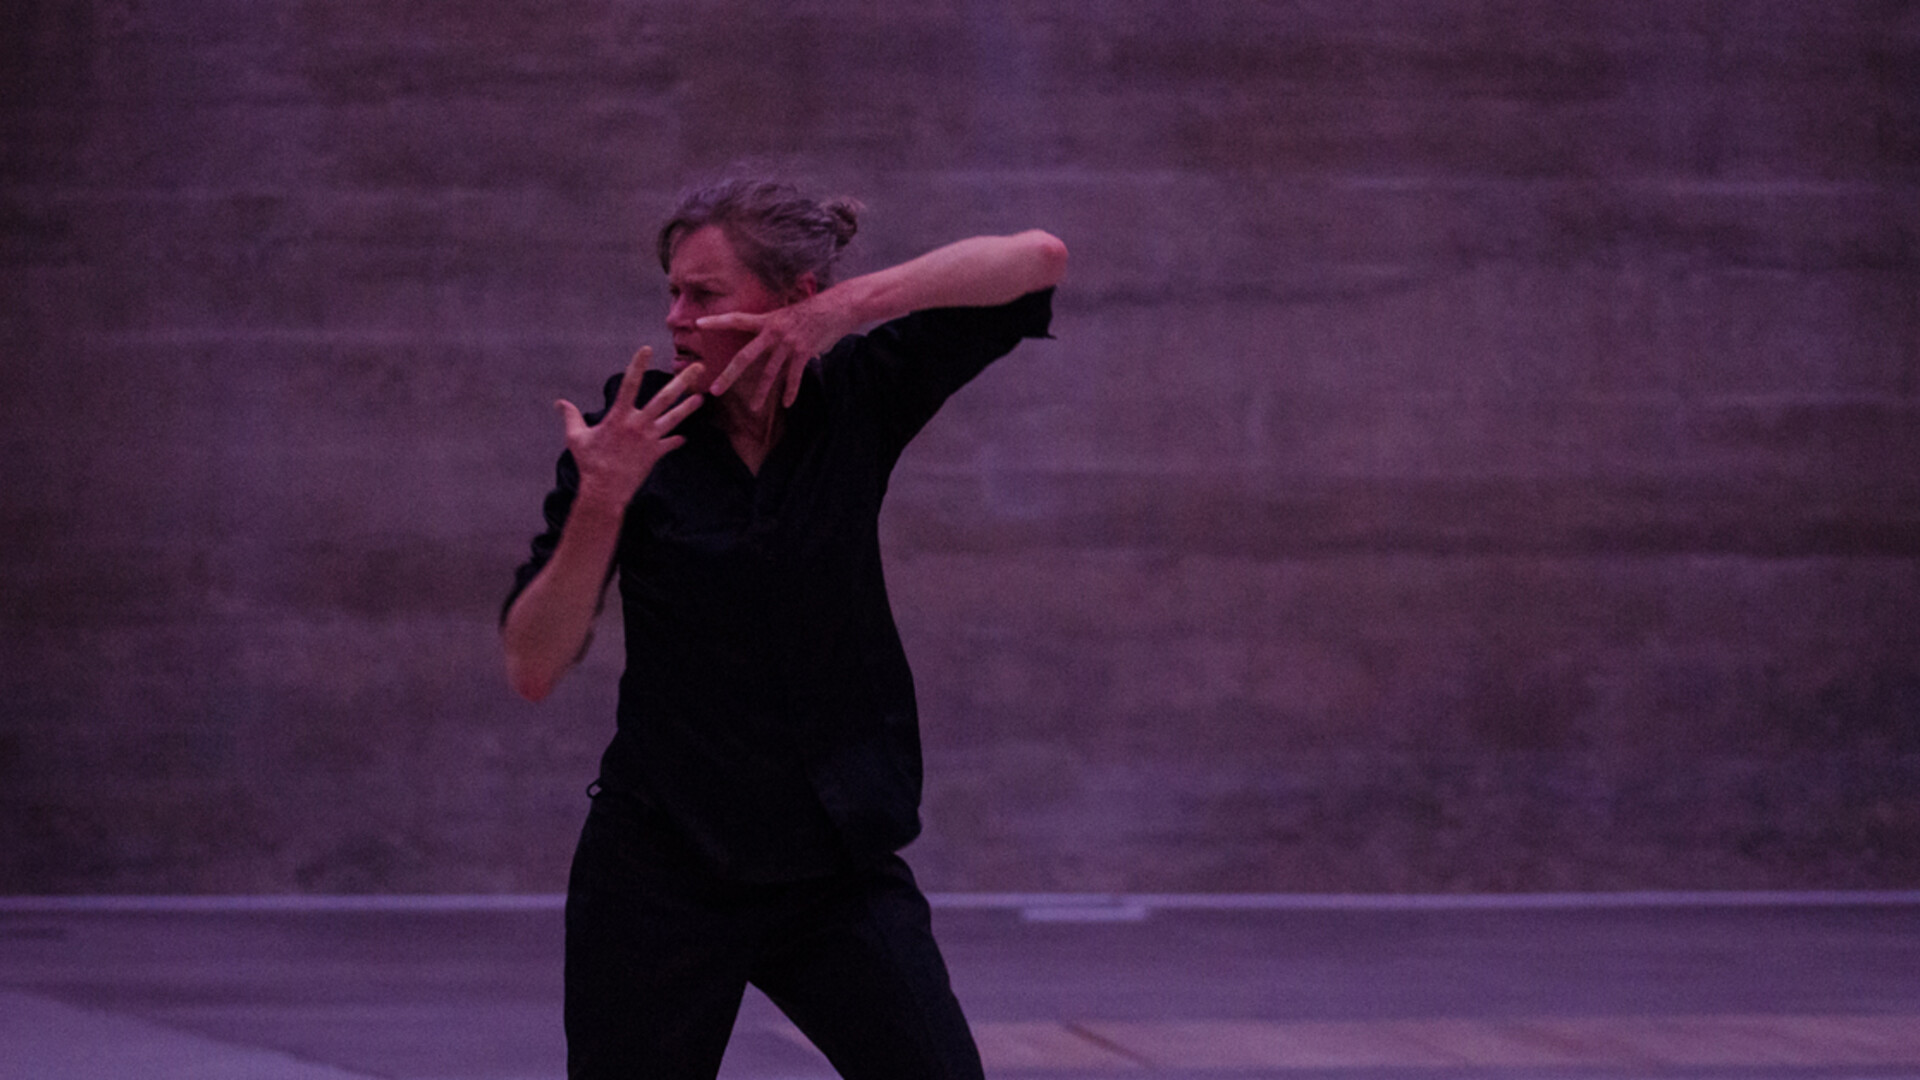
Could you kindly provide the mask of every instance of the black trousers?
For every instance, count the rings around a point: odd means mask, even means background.
[[[982,1065],[931,932],[928,905],[904,862],[897,857],[821,879],[772,885],[743,884],[718,878],[694,860],[655,811],[629,800],[605,795],[595,799],[574,858],[566,907],[565,1010],[570,1079],[710,1080],[717,1073],[747,984],[757,986],[818,1047],[846,1080],[982,1080]]]

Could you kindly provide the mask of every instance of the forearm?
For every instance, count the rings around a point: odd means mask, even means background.
[[[518,694],[534,702],[543,699],[581,656],[588,642],[619,534],[621,511],[575,504],[550,560],[515,599],[502,625],[502,640],[509,683]]]
[[[942,307],[989,306],[1006,303],[1030,292],[1057,284],[1064,274],[1068,251],[1062,242],[1042,230],[1032,230],[1014,235],[974,237],[946,245],[899,265],[842,282],[823,293],[845,305],[855,325],[883,322],[917,310]]]

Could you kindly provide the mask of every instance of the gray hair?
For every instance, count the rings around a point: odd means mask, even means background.
[[[820,289],[831,285],[833,265],[857,231],[860,202],[844,198],[821,200],[805,196],[789,183],[761,178],[733,178],[687,192],[658,234],[657,251],[662,270],[669,270],[672,256],[682,238],[710,224],[720,227],[740,259],[765,286],[777,293],[788,294],[805,274],[811,273]]]

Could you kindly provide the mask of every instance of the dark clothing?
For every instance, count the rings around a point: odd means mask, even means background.
[[[628,508],[615,558],[626,631],[626,669],[621,682],[616,735],[601,761],[601,787],[655,808],[706,866],[722,878],[751,883],[790,882],[872,864],[918,835],[921,762],[913,684],[885,591],[876,523],[891,471],[905,446],[951,394],[1025,337],[1047,336],[1051,288],[998,307],[929,309],[844,339],[808,369],[782,437],[755,476],[739,459],[708,409],[697,410],[679,429],[687,443],[660,458]],[[550,558],[577,489],[578,473],[570,455],[563,455],[545,509],[548,527],[515,577],[515,596]],[[636,400],[647,401],[669,376],[649,371]],[[618,386],[617,375],[605,386],[609,407]]]
[[[568,893],[565,1014],[569,1076],[577,1080],[647,1077],[651,1080],[707,1080],[717,1074],[747,983],[758,986],[849,1080],[981,1080],[980,1059],[931,932],[928,907],[905,864],[893,855],[822,878],[790,883],[750,884],[717,878],[655,810],[619,796],[601,794],[583,830]]]
[[[758,985],[850,1080],[980,1080],[980,1060],[931,933],[928,905],[896,851],[918,834],[921,765],[913,684],[885,591],[876,524],[897,457],[948,396],[1025,337],[1047,334],[1051,289],[998,307],[922,311],[841,341],[806,372],[784,433],[756,475],[747,469],[705,408],[680,425],[687,442],[659,459],[627,509],[616,552],[627,647],[616,724],[568,883],[565,1011],[570,1077],[711,1078],[718,1069],[746,984]],[[517,574],[511,601],[551,557],[579,485],[575,461],[563,453],[545,509],[548,527]],[[649,371],[636,398],[647,402],[668,378]],[[621,380],[606,383],[608,408]]]

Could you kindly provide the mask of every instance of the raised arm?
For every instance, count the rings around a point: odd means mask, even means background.
[[[929,307],[990,306],[1005,303],[1033,291],[1057,284],[1065,272],[1068,254],[1064,243],[1040,229],[1012,235],[975,237],[948,244],[902,264],[845,281],[817,295],[815,299],[840,306],[855,327],[883,321]]]
[[[682,396],[702,371],[697,363],[676,376],[648,401],[636,408],[636,396],[651,350],[642,348],[634,357],[602,422],[589,426],[576,406],[564,400],[556,403],[565,426],[566,442],[579,470],[580,483],[551,557],[513,602],[500,626],[509,683],[518,694],[535,702],[545,697],[585,651],[617,544],[627,505],[659,457],[682,444],[684,438],[671,433],[701,402],[699,395]]]
[[[755,331],[758,335],[739,351],[708,389],[716,397],[758,365],[761,369],[760,381],[753,388],[753,405],[758,410],[774,386],[784,383],[783,402],[792,405],[805,363],[857,328],[928,308],[999,305],[1061,281],[1069,258],[1065,244],[1050,234],[1038,229],[1007,236],[983,236],[957,241],[890,268],[846,280],[823,291],[811,292],[791,305],[758,315],[735,313],[699,319],[700,328]]]

